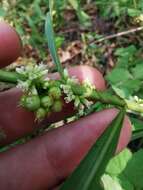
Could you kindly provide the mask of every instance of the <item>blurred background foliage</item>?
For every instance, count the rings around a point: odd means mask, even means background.
[[[116,1],[112,0],[73,0],[54,0],[54,23],[57,33],[56,39],[57,47],[61,47],[65,41],[66,46],[68,41],[80,40],[84,42],[84,49],[86,49],[86,41],[90,39],[98,38],[102,35],[107,34],[111,34],[117,31],[123,30],[127,27],[132,26],[142,25],[143,21],[143,2],[140,0],[120,0]],[[2,17],[13,25],[22,38],[23,43],[25,46],[31,45],[35,50],[38,58],[45,60],[47,53],[42,50],[46,48],[46,43],[44,35],[44,23],[46,14],[48,10],[48,0],[1,0],[0,5],[0,17]],[[87,51],[92,54],[91,55],[95,53],[95,45],[92,44]],[[67,30],[66,33],[64,29],[73,29],[73,32],[69,32],[69,36]]]
[[[66,66],[78,64],[84,64],[98,67],[104,75],[105,74],[111,88],[120,96],[124,98],[127,97],[131,97],[137,93],[141,98],[143,89],[142,86],[143,79],[142,74],[143,69],[142,62],[143,55],[142,51],[143,45],[142,39],[143,35],[142,29],[139,33],[132,33],[114,38],[110,40],[106,40],[106,36],[122,32],[123,31],[127,31],[133,28],[135,29],[143,26],[143,0],[120,0],[116,1],[112,0],[59,0],[55,0],[53,6],[54,26],[56,33],[56,45],[59,50],[59,54],[63,65]],[[26,63],[27,59],[38,63],[42,61],[48,64],[51,71],[55,70],[48,52],[44,30],[45,17],[48,10],[48,0],[2,0],[0,3],[0,17],[11,23],[16,29],[22,39],[24,48],[22,56],[18,63]],[[98,43],[98,39],[102,38],[105,37],[104,41]]]

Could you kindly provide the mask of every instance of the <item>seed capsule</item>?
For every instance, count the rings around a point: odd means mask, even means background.
[[[52,109],[54,112],[60,112],[62,109],[62,102],[58,100],[54,102]]]
[[[28,96],[24,98],[26,99],[23,98],[22,102],[23,100],[23,106],[30,111],[34,111],[38,109],[40,106],[40,100],[39,96],[35,95],[31,95],[33,96]]]
[[[41,120],[45,118],[44,117],[46,116],[46,110],[43,108],[39,108],[36,112],[36,118],[37,120]]]
[[[45,96],[41,98],[41,105],[46,108],[48,107],[48,109],[51,105],[52,107],[53,101],[52,97],[48,96]]]
[[[48,95],[49,93],[49,96],[53,97],[55,99],[59,99],[61,96],[62,95],[61,90],[59,87],[51,87],[49,90]]]

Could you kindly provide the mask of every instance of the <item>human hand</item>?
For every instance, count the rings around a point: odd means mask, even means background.
[[[118,112],[118,109],[106,109],[106,110],[92,114],[75,122],[71,123],[59,128],[51,130],[43,135],[32,140],[22,145],[19,145],[14,148],[12,148],[7,151],[0,154],[0,175],[1,189],[6,190],[15,190],[19,189],[24,190],[37,190],[52,189],[63,181],[74,169],[103,132],[109,124],[114,119]],[[35,119],[33,113],[29,112],[18,106],[19,99],[22,93],[19,89],[14,88],[0,93],[0,128],[1,134],[0,143],[1,145],[8,144],[21,137],[32,132],[33,130],[46,124],[49,124],[55,121],[59,121],[65,117],[71,115],[74,111],[72,105],[73,104],[65,105],[61,113],[54,113],[40,124],[35,122]],[[6,29],[1,32],[4,25],[0,21],[0,67],[10,64],[19,55],[21,47],[19,37],[14,33],[12,34],[10,28],[8,34]],[[96,86],[97,90],[102,90],[106,89],[103,77],[99,71],[89,66],[77,66],[69,69],[69,74],[77,77],[81,81],[88,77],[89,81]],[[131,132],[131,125],[129,120],[126,116],[117,149],[117,151],[122,150],[127,144],[130,138]],[[56,79],[59,74],[51,74],[50,77]],[[5,51],[12,46],[11,43],[15,48],[10,51]],[[3,42],[4,38],[8,41]],[[6,24],[5,27],[9,27]]]

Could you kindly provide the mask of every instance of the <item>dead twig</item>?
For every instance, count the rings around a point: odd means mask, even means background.
[[[143,30],[143,26],[141,27],[140,27],[132,29],[126,31],[120,32],[119,33],[106,36],[97,40],[93,40],[88,43],[90,44],[95,43],[99,43],[103,41],[115,38],[117,38],[117,37],[126,35],[137,32]]]

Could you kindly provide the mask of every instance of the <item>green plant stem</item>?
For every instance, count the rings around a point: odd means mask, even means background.
[[[95,101],[99,101],[103,103],[109,104],[121,107],[125,107],[127,110],[131,110],[131,111],[139,113],[143,113],[143,106],[142,106],[137,102],[121,99],[120,97],[116,95],[112,95],[106,91],[97,91],[95,90],[90,94],[85,97]],[[17,84],[18,80],[26,80],[24,76],[15,72],[5,71],[1,69],[0,70],[0,82],[6,82],[10,83]],[[83,92],[83,87],[80,88],[80,85],[78,85],[79,92],[81,90],[82,94]]]
[[[126,103],[124,100],[119,97],[115,95],[112,95],[107,92],[103,91],[95,91],[97,90],[93,91],[91,95],[90,96],[91,99],[100,101],[104,103],[115,105],[122,107],[125,107]]]
[[[24,77],[21,75],[15,72],[6,71],[1,69],[0,70],[0,81],[3,82],[7,82],[17,84],[17,81],[20,80],[24,80]]]

